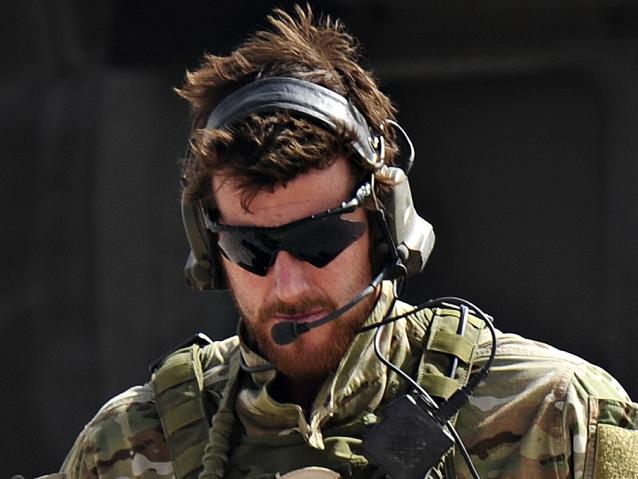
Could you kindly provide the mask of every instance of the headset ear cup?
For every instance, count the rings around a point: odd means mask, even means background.
[[[385,215],[385,219],[396,253],[406,269],[409,276],[416,274],[422,271],[433,248],[435,238],[432,225],[418,215],[414,207],[413,201],[407,175],[400,168],[383,166],[377,173],[389,179],[392,185],[391,190],[381,196],[381,202]]]
[[[195,289],[203,291],[210,290],[221,290],[226,289],[226,282],[220,262],[215,240],[205,226],[204,212],[199,205],[188,204],[182,196],[181,209],[184,228],[191,250],[187,259],[184,271],[188,284]]]

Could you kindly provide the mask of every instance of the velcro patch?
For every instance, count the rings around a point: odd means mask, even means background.
[[[599,424],[597,428],[595,479],[621,479],[634,478],[638,477],[638,431],[634,430],[629,430],[616,426],[603,424]]]

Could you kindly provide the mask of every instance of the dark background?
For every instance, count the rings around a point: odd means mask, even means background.
[[[32,476],[56,470],[80,429],[104,401],[124,388],[147,380],[146,364],[199,329],[217,338],[233,333],[234,315],[227,296],[190,292],[180,274],[187,249],[179,218],[177,158],[183,153],[187,128],[187,107],[171,90],[205,50],[225,54],[249,32],[264,25],[272,1],[144,2],[140,1],[14,0],[3,2],[0,41],[1,152],[2,156],[0,334],[2,402],[0,409],[2,473]],[[636,322],[638,175],[638,10],[635,2],[606,0],[432,1],[384,0],[313,1],[317,9],[341,17],[360,41],[386,92],[399,104],[401,122],[411,134],[418,152],[411,182],[418,210],[436,226],[438,242],[426,272],[410,283],[406,296],[412,302],[443,294],[461,295],[476,302],[496,317],[497,326],[568,349],[608,369],[638,398],[638,380],[634,373],[638,327]]]

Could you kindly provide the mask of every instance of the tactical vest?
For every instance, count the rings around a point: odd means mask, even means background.
[[[240,353],[237,349],[230,358],[228,375],[219,404],[213,404],[207,400],[201,361],[202,343],[196,343],[177,349],[161,361],[152,378],[158,412],[173,464],[176,479],[202,479],[225,478],[276,479],[285,473],[313,466],[336,472],[343,478],[357,478],[385,477],[361,453],[362,434],[379,419],[373,414],[365,414],[350,423],[323,430],[325,450],[310,448],[300,434],[270,435],[247,438],[233,411],[242,372],[240,366]],[[426,333],[423,337],[409,338],[411,342],[418,341],[422,347],[420,358],[416,358],[415,380],[432,396],[440,400],[447,399],[458,389],[467,383],[484,323],[464,308],[447,307],[421,310],[405,319],[420,324]],[[431,472],[431,477],[452,479],[454,474],[452,449]],[[385,404],[394,397],[384,397]]]

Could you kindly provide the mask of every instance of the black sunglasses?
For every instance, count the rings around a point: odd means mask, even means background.
[[[357,189],[352,199],[335,208],[276,227],[268,227],[236,226],[219,223],[214,220],[215,211],[209,211],[206,227],[217,236],[217,243],[223,255],[231,261],[254,274],[265,276],[275,261],[278,252],[282,250],[320,269],[330,263],[350,245],[362,236],[366,228],[365,222],[352,221],[341,218],[342,215],[352,212],[358,207],[362,206],[365,198],[371,194],[371,188],[368,182]]]

